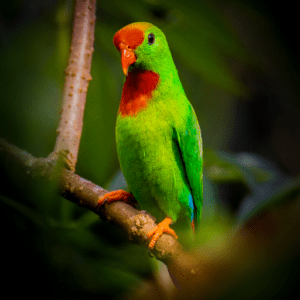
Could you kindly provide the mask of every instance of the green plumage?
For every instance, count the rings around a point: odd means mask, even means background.
[[[118,113],[116,129],[117,150],[121,168],[130,191],[143,208],[157,218],[157,221],[161,221],[167,216],[185,228],[191,228],[191,222],[194,218],[195,228],[199,224],[201,216],[202,200],[202,143],[200,130],[196,115],[184,92],[166,40],[164,34],[155,26],[145,23],[135,23],[128,26],[139,27],[148,27],[144,32],[145,37],[141,45],[137,46],[135,50],[136,58],[135,64],[129,68],[129,75],[135,69],[153,71],[159,75],[159,81],[147,102],[147,107],[142,109],[135,115],[124,115]],[[150,46],[146,37],[152,32],[155,36],[155,43]]]

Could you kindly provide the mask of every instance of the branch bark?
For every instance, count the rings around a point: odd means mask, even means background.
[[[89,81],[92,79],[90,73],[93,50],[95,21],[96,0],[77,0],[75,5],[73,31],[71,50],[68,65],[65,71],[65,76],[64,93],[60,120],[57,132],[58,134],[53,154],[55,159],[59,156],[63,157],[68,168],[75,171],[83,123],[83,117]]]
[[[56,180],[59,175],[59,193],[68,200],[76,204],[92,211],[97,214],[103,219],[121,228],[128,236],[131,241],[142,245],[147,248],[149,241],[145,235],[156,225],[154,217],[144,211],[140,211],[129,205],[123,202],[118,202],[106,204],[101,207],[98,206],[98,199],[108,192],[108,191],[97,185],[79,176],[73,172],[64,168],[61,169],[59,163],[53,164],[53,161],[46,158],[36,158],[25,151],[20,149],[15,146],[10,144],[3,139],[0,139],[0,162],[5,160],[8,165],[12,164],[25,176],[33,178],[43,178],[49,181]],[[168,264],[183,251],[179,242],[169,235],[165,234],[157,241],[153,254],[156,258]]]

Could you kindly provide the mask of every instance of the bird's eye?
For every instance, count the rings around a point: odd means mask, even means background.
[[[150,45],[154,44],[155,40],[155,35],[152,33],[151,32],[148,36],[148,44]]]

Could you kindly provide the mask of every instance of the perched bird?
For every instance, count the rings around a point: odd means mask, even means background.
[[[147,234],[150,241],[149,246],[151,250],[160,236],[164,233],[172,234],[177,239],[177,234],[169,225],[174,223],[179,224],[178,228],[187,228],[191,230],[198,226],[201,217],[202,201],[202,142],[200,129],[195,112],[187,98],[183,89],[164,34],[160,29],[149,23],[140,22],[127,25],[116,33],[113,40],[115,46],[121,54],[122,68],[126,78],[123,88],[117,119],[116,132],[117,151],[122,171],[126,180],[130,193],[121,190],[110,192],[99,200],[99,204],[123,199],[128,202],[134,197],[142,208],[154,216],[160,223]]]

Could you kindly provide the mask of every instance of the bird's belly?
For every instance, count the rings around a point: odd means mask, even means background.
[[[162,219],[167,215],[176,219],[181,209],[179,198],[189,193],[188,185],[185,176],[184,169],[178,148],[174,146],[171,128],[160,128],[156,126],[154,130],[146,126],[138,129],[135,125],[135,130],[118,130],[117,141],[117,146],[120,163],[123,173],[129,188],[143,209],[147,210],[157,218]]]
[[[172,152],[171,140],[167,142],[164,137],[164,143],[161,142],[162,138],[157,136],[155,137],[148,136],[144,134],[140,135],[136,133],[133,135],[126,135],[126,141],[119,141],[118,146],[118,151],[120,163],[126,179],[129,186],[138,181],[143,183],[143,185],[147,184],[150,188],[157,185],[165,178],[165,182],[172,172],[175,162],[173,153]]]

